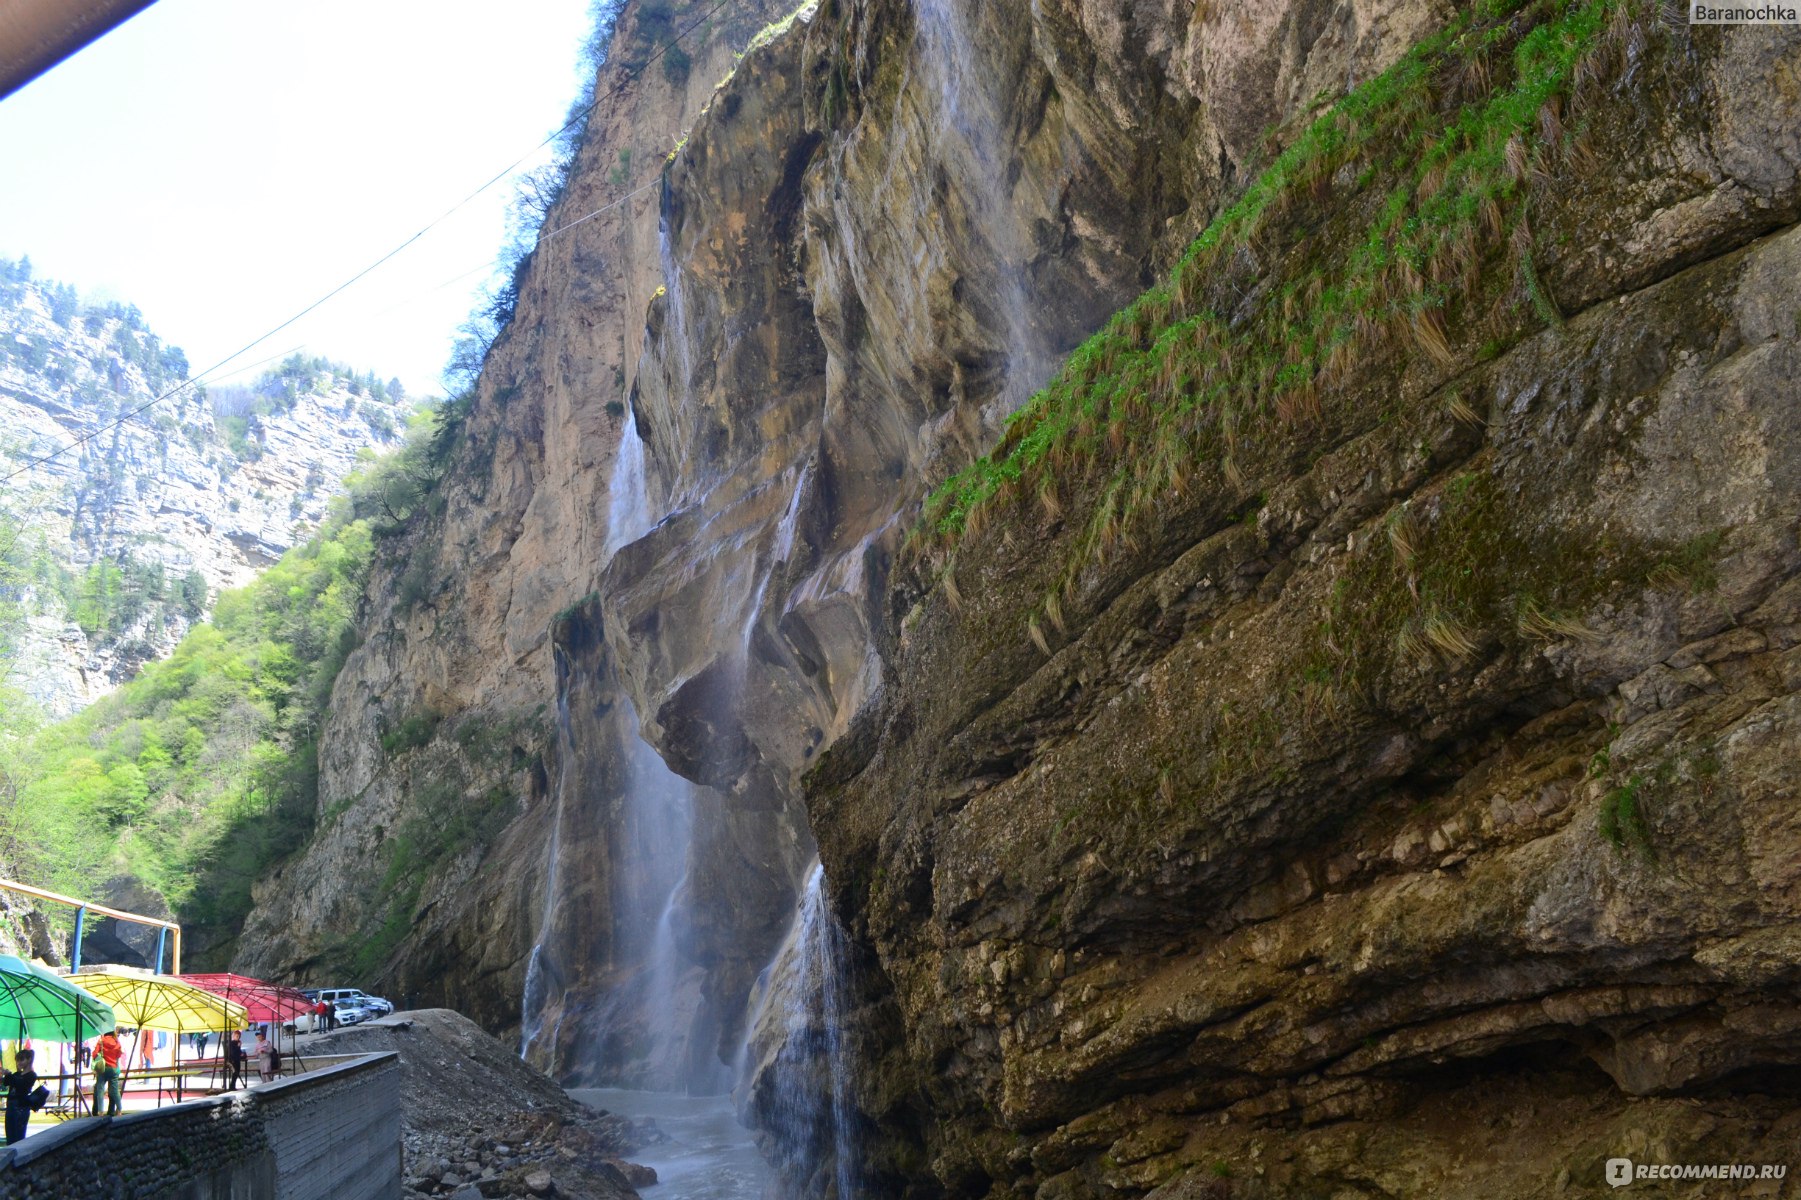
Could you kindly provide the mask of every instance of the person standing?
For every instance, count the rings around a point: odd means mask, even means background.
[[[228,1090],[234,1090],[243,1085],[243,1053],[239,1037],[232,1031],[226,1031],[222,1036],[222,1051]]]
[[[273,1054],[267,1035],[263,1030],[259,1029],[256,1038],[256,1060],[259,1076],[262,1082],[266,1083],[272,1080],[274,1071]]]
[[[331,1003],[320,997],[315,1006],[315,1016],[314,1027],[315,1031],[329,1031],[335,1028],[334,1014]]]
[[[108,1097],[108,1110],[104,1115],[115,1116],[120,1113],[122,1106],[122,1080],[119,1063],[125,1054],[115,1028],[102,1035],[95,1048],[95,1064],[94,1113],[99,1116],[102,1090],[104,1088]]]
[[[38,1077],[34,1070],[35,1052],[29,1048],[22,1048],[15,1052],[15,1069],[0,1075],[0,1085],[5,1091],[4,1133],[7,1145],[15,1145],[25,1138],[29,1117],[33,1107],[33,1093],[37,1087]]]

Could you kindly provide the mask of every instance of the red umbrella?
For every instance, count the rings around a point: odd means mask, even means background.
[[[182,981],[243,1005],[251,1022],[280,1024],[312,1011],[314,1002],[295,989],[232,973],[177,975]]]
[[[200,973],[177,976],[183,981],[243,1005],[251,1022],[271,1024],[275,1032],[275,1042],[279,1049],[281,1027],[299,1016],[313,1012],[315,1002],[296,989],[232,973]],[[290,1048],[298,1059],[297,1049]]]

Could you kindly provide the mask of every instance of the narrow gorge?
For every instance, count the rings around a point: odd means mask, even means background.
[[[259,884],[233,967],[278,979],[354,962],[398,1002],[461,1008],[568,1085],[733,1095],[793,1196],[1119,1197],[1599,1195],[1605,1160],[1782,1162],[1801,1136],[1801,828],[1793,767],[1801,744],[1801,428],[1792,415],[1801,344],[1801,36],[1788,25],[1706,26],[1637,0],[1289,0],[1237,9],[1164,0],[626,1],[573,166],[467,408],[448,419],[449,472],[378,561],[318,739],[318,821],[306,848]]]

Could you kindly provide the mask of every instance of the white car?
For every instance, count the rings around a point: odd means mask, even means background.
[[[314,989],[305,993],[314,1000],[323,999],[332,1006],[333,1022],[336,1026],[352,1025],[375,1017],[387,1015],[393,1011],[393,1004],[382,998],[369,996],[357,989]],[[322,1031],[325,1027],[313,1013],[305,1013],[296,1017],[291,1024],[292,1029],[301,1033]]]
[[[348,1004],[370,1009],[377,1015],[387,1015],[393,1011],[393,1005],[385,999],[368,995],[360,990],[349,988],[322,989],[315,996],[335,1005]]]

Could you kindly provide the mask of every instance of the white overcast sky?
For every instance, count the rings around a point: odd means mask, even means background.
[[[90,298],[135,302],[164,341],[183,347],[197,373],[304,307],[419,230],[561,125],[578,87],[575,59],[588,30],[588,0],[304,0],[163,0],[0,103],[0,257],[30,256],[39,274],[72,283]],[[454,334],[489,273],[480,269],[448,287],[446,281],[492,263],[502,243],[510,184],[502,183],[326,307],[241,360],[244,364],[295,347],[403,380],[415,392],[436,391]]]

